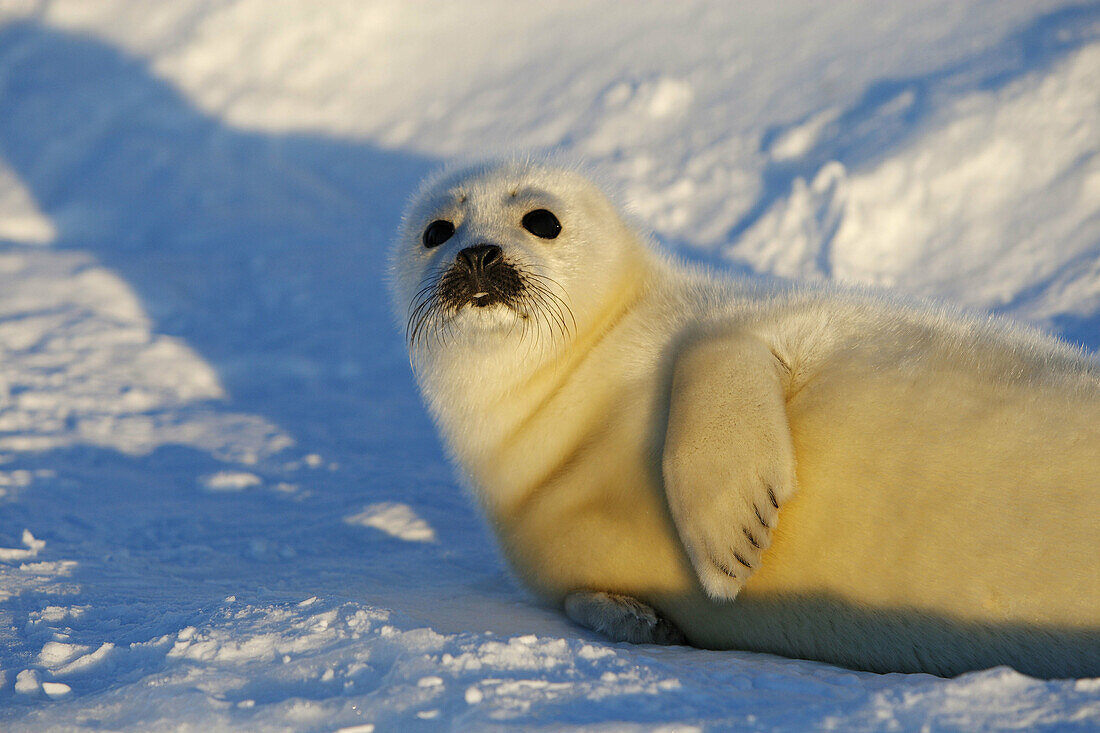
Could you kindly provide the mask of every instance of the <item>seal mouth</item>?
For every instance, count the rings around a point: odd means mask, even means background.
[[[505,298],[493,293],[485,291],[470,294],[466,304],[476,308],[484,308],[495,305],[500,304],[511,307],[509,301]]]
[[[509,310],[514,316],[514,324],[523,324],[522,330],[525,334],[532,322],[544,324],[546,329],[558,332],[564,337],[575,325],[570,308],[558,293],[563,290],[552,279],[527,270],[500,255],[486,263],[483,258],[458,258],[450,266],[426,279],[410,305],[406,333],[411,347],[415,348],[421,340],[438,338],[446,343],[459,333],[457,320],[462,312],[505,315]],[[482,328],[488,324],[479,319],[471,328]]]

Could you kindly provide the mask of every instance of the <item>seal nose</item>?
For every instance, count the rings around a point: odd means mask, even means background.
[[[457,255],[457,262],[470,272],[482,272],[500,261],[502,257],[502,250],[499,245],[480,244],[460,250]]]

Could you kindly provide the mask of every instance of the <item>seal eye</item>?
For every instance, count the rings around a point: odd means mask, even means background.
[[[553,213],[545,209],[537,209],[527,213],[521,221],[523,228],[538,237],[546,239],[553,239],[558,236],[562,228],[560,222]]]
[[[423,235],[423,243],[426,248],[433,248],[442,244],[451,238],[455,232],[455,228],[452,222],[445,220],[437,220],[429,224]]]

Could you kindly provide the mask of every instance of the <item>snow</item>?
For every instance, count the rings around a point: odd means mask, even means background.
[[[12,548],[0,548],[0,561],[7,561],[22,560],[36,557],[39,551],[45,546],[45,542],[41,540],[37,540],[28,530],[24,529],[22,535],[22,543],[25,547],[24,549]]]
[[[446,160],[507,150],[560,150],[589,159],[669,249],[743,273],[869,284],[1013,316],[1100,348],[1100,7],[1053,0],[931,0],[919,3],[580,2],[543,4],[311,0],[0,0],[0,728],[7,730],[490,730],[575,727],[598,730],[1093,730],[1100,726],[1100,680],[1038,681],[1002,667],[947,680],[921,675],[875,675],[759,654],[609,644],[535,601],[511,580],[477,511],[452,473],[416,394],[399,333],[392,324],[380,266],[402,205],[421,177]]]
[[[347,523],[376,528],[394,537],[413,542],[430,542],[435,540],[435,531],[407,505],[393,502],[385,502],[371,505],[358,514],[344,518]]]

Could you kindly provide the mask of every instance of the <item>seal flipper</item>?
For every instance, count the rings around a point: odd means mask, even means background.
[[[780,506],[796,492],[792,439],[786,413],[783,365],[767,344],[753,334],[735,333],[722,335],[705,334],[678,353],[674,370],[662,466],[666,495],[677,530],[705,591],[716,600],[733,600],[760,565],[777,525]]]
[[[582,591],[569,594],[564,601],[564,609],[567,616],[580,625],[603,634],[613,641],[667,645],[682,645],[687,643],[683,633],[674,624],[662,617],[651,607],[630,596],[601,592]]]

